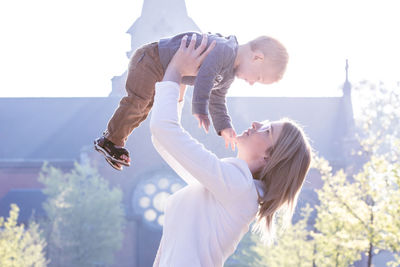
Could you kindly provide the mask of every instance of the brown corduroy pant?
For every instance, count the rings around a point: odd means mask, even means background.
[[[160,81],[163,79],[164,71],[158,53],[158,43],[152,43],[143,46],[137,50],[131,58],[129,64],[126,86],[127,96],[123,97],[120,102],[118,107],[109,121],[107,126],[107,130],[104,135],[105,137],[118,146],[124,146],[127,139],[134,129],[138,127],[142,121],[146,119],[153,105],[155,90],[155,83]]]

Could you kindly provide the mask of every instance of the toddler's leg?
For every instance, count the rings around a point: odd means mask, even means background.
[[[123,147],[128,137],[135,128],[139,126],[142,121],[146,118],[152,106],[155,92],[155,83],[162,80],[164,73],[162,65],[159,59],[157,42],[143,46],[136,51],[130,61],[126,86],[127,96],[121,99],[119,106],[114,113],[108,124],[107,129],[103,136],[95,140],[95,149],[104,155],[108,163],[117,170],[123,170],[121,165],[130,166],[130,161],[129,152]]]
[[[153,101],[155,89],[155,83],[161,81],[164,73],[158,54],[158,46],[156,42],[145,46],[137,50],[131,59],[128,71],[128,75],[126,83],[126,87],[127,95],[120,102],[119,106],[110,120],[107,127],[107,131],[105,137],[118,146],[124,146],[127,139],[133,130],[139,126],[142,121],[146,118],[150,110],[149,106]]]

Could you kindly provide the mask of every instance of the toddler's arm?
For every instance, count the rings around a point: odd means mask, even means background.
[[[215,79],[222,69],[223,58],[224,50],[222,45],[217,44],[215,47],[205,59],[200,67],[195,81],[193,94],[192,105],[192,114],[201,114],[208,115],[208,108],[210,97],[211,90],[214,86]]]
[[[220,134],[221,136],[221,131],[224,129],[229,128],[233,128],[226,104],[226,96],[229,84],[228,86],[223,88],[212,90],[210,97],[210,102],[209,109],[212,121],[215,129],[219,136]]]
[[[230,84],[225,87],[220,89],[214,90],[211,92],[209,109],[213,122],[213,124],[218,134],[224,137],[226,149],[230,145],[233,151],[235,149],[236,133],[232,125],[230,115],[229,117],[228,110],[226,104],[226,93]]]

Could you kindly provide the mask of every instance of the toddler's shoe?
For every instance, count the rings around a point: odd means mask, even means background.
[[[103,136],[94,141],[94,146],[95,150],[103,154],[107,162],[114,168],[121,171],[122,169],[122,165],[130,167],[130,162],[128,162],[122,159],[121,158],[122,155],[126,155],[129,159],[129,152],[127,149],[115,146],[116,145]]]

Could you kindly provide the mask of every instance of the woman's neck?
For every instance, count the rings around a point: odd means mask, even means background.
[[[256,179],[255,176],[255,175],[260,168],[260,164],[257,163],[253,160],[251,160],[241,156],[239,153],[236,157],[246,162],[249,169],[252,174],[254,179]]]

